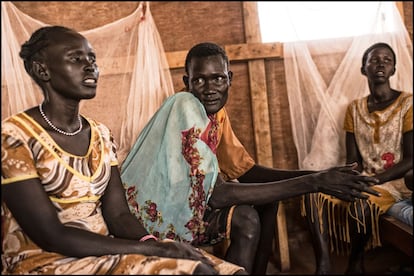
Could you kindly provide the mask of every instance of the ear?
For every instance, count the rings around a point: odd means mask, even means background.
[[[183,79],[183,82],[185,86],[187,91],[189,91],[189,77],[185,75],[184,75],[182,79]]]
[[[391,76],[395,74],[396,71],[396,67],[394,66],[392,71]]]
[[[231,86],[232,79],[233,75],[233,72],[232,71],[228,71],[229,85]]]
[[[362,66],[360,70],[361,70],[361,74],[364,75],[366,75],[366,72],[363,66]]]
[[[48,73],[46,65],[43,64],[38,61],[33,61],[32,66],[32,70],[34,77],[35,75],[37,79],[44,81],[48,81],[50,78],[49,74]]]

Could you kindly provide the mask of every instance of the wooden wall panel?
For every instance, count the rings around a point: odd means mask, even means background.
[[[150,8],[160,34],[166,52],[186,50],[198,43],[206,41],[214,42],[223,46],[229,44],[245,43],[241,1],[236,1],[165,1],[161,2],[157,1],[150,1]]]
[[[407,30],[411,39],[411,42],[413,42],[413,1],[403,1],[403,8],[404,18],[404,22],[407,28]]]
[[[273,165],[276,167],[286,169],[298,167],[296,149],[293,143],[293,139],[291,126],[289,102],[287,97],[286,82],[284,75],[284,68],[283,59],[277,59],[273,60],[266,61],[266,75],[268,91],[267,92],[269,104],[269,110],[271,134],[272,139]]]
[[[56,1],[12,1],[20,10],[38,20],[51,25],[63,25],[74,29],[78,31],[83,31],[95,28],[104,25],[122,18],[132,13],[137,7],[140,2],[132,1]]]

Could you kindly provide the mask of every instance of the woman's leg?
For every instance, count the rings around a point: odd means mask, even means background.
[[[372,228],[371,221],[371,214],[370,209],[366,201],[362,199],[362,205],[357,204],[358,208],[356,209],[358,213],[358,221],[365,221],[365,230],[360,224],[358,230],[358,223],[354,218],[350,218],[350,230],[351,246],[351,250],[348,262],[348,266],[345,274],[360,275],[365,274],[364,263],[364,255],[365,247],[371,235]],[[365,216],[365,218],[362,217]]]
[[[276,222],[276,218],[278,207],[278,202],[264,205],[256,206],[254,207],[258,212],[260,218],[261,226],[261,230],[259,243],[255,258],[252,274],[259,275],[265,275],[269,258],[272,252],[273,238],[274,240]]]
[[[252,206],[245,205],[235,206],[232,218],[230,238],[231,242],[226,254],[225,260],[244,267],[249,274],[252,274],[254,260],[258,246],[260,234],[260,219],[258,213]]]
[[[305,203],[306,215],[306,219],[308,227],[311,233],[311,237],[316,261],[316,270],[315,274],[319,275],[323,275],[330,274],[331,267],[330,258],[329,246],[328,221],[327,217],[326,206],[323,206],[322,218],[319,217],[317,208],[311,201],[311,194],[306,194],[304,197]],[[322,224],[323,228],[321,232],[320,225],[320,219],[323,219]]]

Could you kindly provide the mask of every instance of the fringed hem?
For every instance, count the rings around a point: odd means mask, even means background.
[[[309,205],[312,223],[315,223],[314,212],[315,207],[317,211],[320,230],[322,234],[326,228],[329,234],[330,251],[338,254],[349,254],[351,245],[350,228],[350,219],[357,221],[357,229],[358,233],[366,233],[367,229],[366,220],[366,216],[363,209],[364,204],[363,200],[358,199],[354,202],[346,202],[332,196],[320,193],[314,193],[309,195],[311,204]],[[371,196],[366,202],[368,204],[371,220],[372,229],[369,241],[366,246],[366,250],[381,246],[379,231],[379,216],[384,213],[395,201],[391,194],[380,188],[374,187],[381,193],[380,197]],[[306,217],[306,210],[304,196],[302,196],[301,207],[301,216]],[[324,227],[322,218],[324,211],[327,212],[327,218],[328,228]]]

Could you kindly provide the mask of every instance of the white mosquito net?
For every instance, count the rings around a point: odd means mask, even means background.
[[[92,29],[80,32],[90,41],[97,54],[97,62],[100,72],[99,83],[95,99],[80,103],[82,113],[106,124],[112,131],[115,139],[119,145],[118,153],[119,161],[122,162],[142,128],[159,107],[166,97],[174,93],[172,80],[161,39],[150,11],[150,2],[140,2],[135,11],[131,14],[117,21]],[[40,103],[44,99],[41,91],[24,70],[23,63],[19,56],[20,47],[36,29],[48,25],[29,16],[21,11],[11,2],[1,2],[2,44],[1,60],[2,66],[2,119]]]
[[[396,74],[390,79],[392,88],[412,92],[413,82],[412,44],[395,2],[380,2],[374,16],[366,18],[366,24],[359,27],[366,28],[367,35],[333,40],[301,41],[299,36],[297,42],[284,42],[284,62],[294,141],[298,156],[298,165],[300,169],[319,170],[333,166],[345,164],[345,132],[343,128],[343,122],[347,105],[353,100],[369,94],[368,86],[366,77],[362,75],[360,70],[364,51],[371,45],[377,42],[386,42],[393,48],[396,54]],[[298,31],[301,26],[294,26]],[[296,24],[292,22],[288,24]]]

